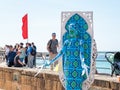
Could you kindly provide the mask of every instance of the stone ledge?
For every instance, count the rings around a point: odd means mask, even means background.
[[[56,72],[52,72],[49,70],[42,70],[40,74],[37,75],[39,76],[34,77],[34,76],[38,70],[34,68],[34,69],[23,68],[7,67],[0,67],[0,87],[1,89],[10,90],[28,90],[26,89],[31,90],[64,90],[64,89],[61,84],[57,73]]]
[[[34,77],[34,76],[38,70],[34,68],[33,69],[23,68],[7,67],[0,67],[0,87],[1,89],[10,90],[28,90],[26,89],[31,90],[64,90],[64,89],[61,84],[59,78],[58,73],[56,72],[51,71],[46,69],[41,71],[41,73],[37,75],[39,76]],[[95,75],[95,79],[94,82],[89,90],[120,90],[120,82],[119,82],[117,77],[111,77],[107,75]]]
[[[92,83],[92,87],[103,88],[106,90],[120,90],[120,83],[118,79],[118,77],[112,77],[109,75],[95,75],[95,79],[93,85]],[[99,90],[104,90],[102,89],[98,89]],[[96,89],[96,90],[97,90],[97,89]]]

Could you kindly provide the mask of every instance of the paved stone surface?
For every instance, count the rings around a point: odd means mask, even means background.
[[[98,75],[100,74],[97,75],[96,73],[95,78],[95,79],[100,80],[102,80],[114,82],[120,82],[119,80],[119,76],[115,76],[111,77],[110,75]]]

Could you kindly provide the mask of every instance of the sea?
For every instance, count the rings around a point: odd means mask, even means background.
[[[109,63],[105,57],[105,54],[106,52],[101,51],[103,52],[98,52],[98,55],[96,59],[96,68],[98,73],[105,74],[111,74],[111,70],[112,72],[111,68],[111,64]]]
[[[103,74],[111,74],[111,67],[110,63],[106,60],[105,55],[106,52],[105,52],[101,51],[103,52],[98,52],[98,55],[96,59],[96,68],[98,73]],[[49,57],[44,58],[46,59],[40,58],[37,57],[36,62],[37,67],[39,67],[46,63],[47,62],[49,62],[49,59],[48,61]],[[47,68],[49,68],[48,66]]]

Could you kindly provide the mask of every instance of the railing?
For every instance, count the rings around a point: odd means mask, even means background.
[[[99,51],[98,54],[96,61],[96,68],[98,73],[101,74],[111,74],[111,67],[110,63],[106,60],[105,55],[106,51]]]
[[[0,62],[4,61],[5,57],[5,51],[0,51]]]
[[[106,51],[99,51],[98,54],[98,56],[96,60],[96,64],[97,72],[100,74],[111,74],[111,67],[110,63],[106,60],[105,55]],[[39,58],[41,58],[43,60],[48,60],[49,56],[49,54],[45,52],[43,54],[42,52]],[[38,57],[39,55],[41,53],[38,53]]]

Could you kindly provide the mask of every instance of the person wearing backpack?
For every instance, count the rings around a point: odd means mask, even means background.
[[[52,39],[49,40],[47,44],[47,49],[49,53],[49,60],[51,60],[56,56],[58,52],[57,53],[58,44],[58,40],[56,38],[56,33],[52,33]],[[51,65],[50,69],[53,70],[54,68],[58,63],[59,62],[55,62],[55,63]]]

